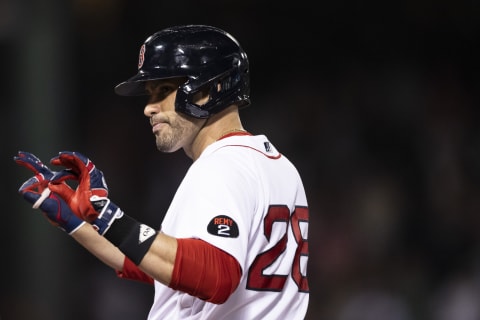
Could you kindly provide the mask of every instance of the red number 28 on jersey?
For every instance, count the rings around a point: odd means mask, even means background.
[[[294,281],[297,285],[300,292],[309,292],[307,277],[301,274],[301,269],[300,265],[302,256],[308,257],[308,239],[304,239],[301,233],[300,223],[308,223],[309,215],[307,207],[298,206],[291,215],[287,206],[281,205],[271,205],[264,219],[264,234],[269,242],[274,222],[282,222],[287,224],[287,228],[285,228],[285,233],[278,242],[274,244],[272,248],[259,254],[255,259],[250,267],[248,272],[247,289],[262,291],[280,291],[282,290],[289,275],[280,275],[276,274],[266,275],[262,272],[277,260],[287,248],[288,228],[291,225],[297,246],[293,261],[292,260],[291,274]]]

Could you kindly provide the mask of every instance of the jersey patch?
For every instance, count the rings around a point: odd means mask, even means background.
[[[236,222],[231,218],[224,215],[220,215],[213,218],[208,225],[207,230],[210,234],[223,237],[236,238],[239,234],[239,230]]]

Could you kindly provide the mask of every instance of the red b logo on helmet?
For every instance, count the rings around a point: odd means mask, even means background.
[[[144,60],[145,49],[145,45],[144,43],[141,47],[139,54],[138,69],[139,69],[143,66]]]

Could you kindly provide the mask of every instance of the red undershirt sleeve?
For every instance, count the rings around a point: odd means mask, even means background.
[[[224,303],[238,286],[241,275],[241,268],[237,260],[227,253],[216,247],[202,240],[196,239],[177,239],[178,247],[172,277],[169,287],[176,290],[180,290],[191,295],[212,303],[219,304]]]
[[[134,280],[147,283],[149,284],[153,284],[154,282],[153,278],[148,275],[138,268],[138,266],[133,263],[129,258],[125,256],[123,268],[123,270],[121,271],[116,270],[116,273],[118,277],[125,279]]]

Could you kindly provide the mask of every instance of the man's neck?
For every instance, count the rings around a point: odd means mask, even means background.
[[[227,134],[234,132],[244,131],[238,112],[238,108],[236,106],[232,106],[210,117],[195,138],[189,149],[184,148],[187,155],[195,161],[208,146]]]

